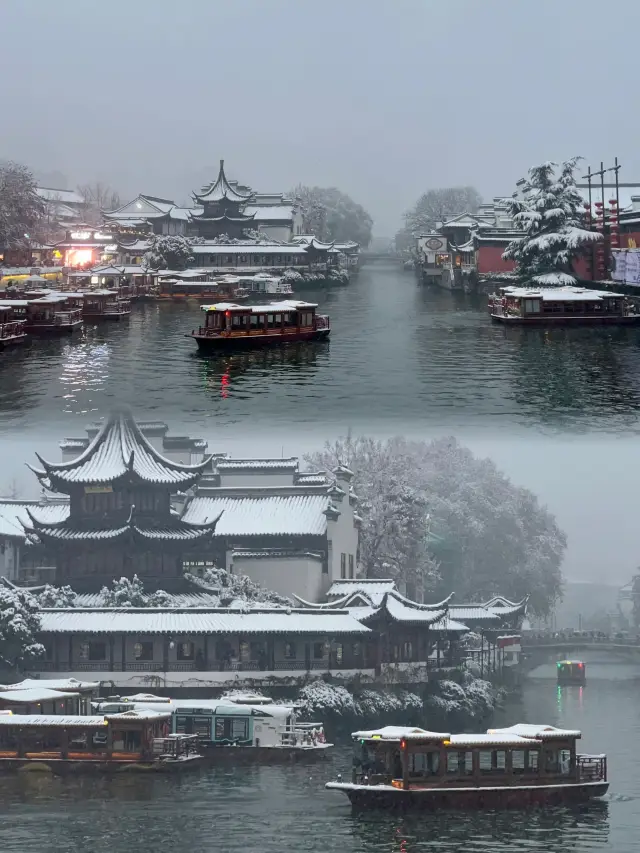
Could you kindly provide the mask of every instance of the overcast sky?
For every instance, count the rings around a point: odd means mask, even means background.
[[[229,174],[263,192],[289,189],[298,182],[339,187],[364,205],[374,217],[376,236],[393,235],[403,212],[428,187],[474,183],[485,197],[511,193],[515,182],[533,163],[583,154],[591,164],[619,156],[626,180],[640,180],[639,113],[634,109],[633,76],[640,17],[638,0],[396,0],[157,0],[62,0],[3,0],[0,90],[2,97],[2,156],[24,161],[36,171],[66,174],[69,187],[98,179],[111,183],[124,197],[143,192],[188,200],[190,192],[215,175],[218,159],[225,158]]]

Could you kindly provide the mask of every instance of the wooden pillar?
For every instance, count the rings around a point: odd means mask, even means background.
[[[115,641],[113,635],[110,635],[109,640],[109,669],[112,673],[114,670],[114,645]]]
[[[269,636],[267,640],[267,649],[268,667],[270,671],[275,671],[275,642],[273,637]]]
[[[402,783],[403,789],[407,790],[409,787],[409,777],[408,779],[409,763],[408,746],[407,742],[403,742],[406,744],[404,750],[401,746],[400,753],[402,768]]]
[[[68,658],[69,670],[71,670],[73,657],[73,635],[70,634],[68,638]]]
[[[61,756],[64,760],[68,758],[69,746],[69,732],[66,728],[62,730],[60,738],[61,746]]]
[[[163,671],[167,672],[169,668],[169,642],[170,642],[168,637],[163,637]]]
[[[203,651],[204,665],[205,671],[209,671],[209,644],[208,642],[209,638],[207,634],[204,634],[203,639]]]
[[[441,665],[441,638],[439,633],[436,643],[437,661],[437,668],[440,669]]]
[[[120,637],[121,649],[121,667],[123,672],[126,671],[126,639],[127,635],[121,633]]]

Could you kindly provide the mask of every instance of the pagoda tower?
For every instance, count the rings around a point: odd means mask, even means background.
[[[63,521],[48,524],[29,513],[31,524],[25,526],[27,536],[45,546],[55,557],[57,585],[68,584],[80,592],[96,591],[116,578],[138,575],[149,591],[160,588],[178,592],[183,584],[183,563],[195,546],[201,554],[209,542],[214,549],[213,538],[218,518],[207,519],[201,524],[186,523],[171,507],[171,494],[193,487],[210,463],[210,456],[197,465],[185,465],[171,461],[162,456],[143,435],[129,410],[118,410],[112,413],[81,455],[69,462],[51,463],[38,456],[42,469],[31,468],[47,490],[68,495],[70,500],[70,515]]]
[[[199,194],[192,193],[195,202],[203,211],[190,212],[190,220],[199,237],[206,239],[213,239],[223,234],[233,238],[241,238],[243,229],[250,228],[256,213],[247,216],[243,211],[254,194],[249,188],[239,186],[237,182],[230,182],[226,177],[224,169],[224,160],[220,160],[219,174],[216,180],[203,188]]]

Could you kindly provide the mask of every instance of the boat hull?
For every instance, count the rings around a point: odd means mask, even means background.
[[[419,810],[427,812],[444,809],[526,808],[536,805],[557,805],[567,803],[582,803],[603,797],[608,792],[609,782],[602,781],[584,783],[528,786],[519,786],[415,789],[409,790],[397,789],[391,786],[369,786],[344,783],[328,783],[325,787],[330,790],[339,790],[347,795],[354,809],[361,810],[377,809],[394,810]]]
[[[608,317],[604,316],[594,317],[564,315],[560,316],[548,316],[532,317],[509,316],[491,313],[491,318],[493,322],[503,323],[505,325],[536,326],[582,326],[587,325],[600,326],[605,325],[609,326],[614,325],[623,326],[640,324],[640,315],[628,316],[614,316]]]
[[[328,755],[331,744],[325,744],[317,747],[294,747],[230,746],[213,746],[199,745],[199,749],[205,758],[213,763],[221,763],[246,764],[255,763],[276,764],[306,762],[311,762],[325,759]]]
[[[61,337],[69,335],[81,330],[84,322],[80,320],[75,322],[62,325],[26,325],[25,330],[29,335],[36,336],[59,336]]]
[[[100,760],[73,760],[42,758],[25,759],[15,758],[6,758],[0,759],[0,773],[40,773],[61,776],[71,774],[109,774],[127,772],[138,772],[171,773],[182,772],[199,767],[206,763],[203,756],[198,755],[176,760],[137,761],[115,760],[110,761]]]
[[[201,352],[221,352],[239,349],[257,348],[305,341],[316,341],[329,339],[330,329],[320,329],[305,331],[293,331],[289,333],[276,335],[252,335],[232,337],[212,337],[190,334],[185,336],[195,340]]]
[[[28,339],[28,335],[24,334],[0,339],[0,351],[10,348],[10,347],[19,346],[27,343]]]

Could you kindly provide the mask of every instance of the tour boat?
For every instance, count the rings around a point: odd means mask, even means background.
[[[557,683],[561,685],[584,685],[586,682],[586,668],[583,661],[557,661]]]
[[[606,755],[577,755],[576,744],[582,733],[543,725],[518,724],[508,728],[490,729],[484,734],[457,734],[430,732],[419,728],[388,726],[377,730],[356,732],[352,736],[355,743],[352,782],[328,782],[325,788],[344,792],[355,808],[417,808],[427,811],[444,808],[487,808],[583,802],[606,795],[608,788]]]
[[[640,311],[637,305],[621,294],[569,286],[534,288],[508,286],[499,289],[500,293],[489,296],[489,310],[492,320],[509,325],[577,325],[592,324],[624,325],[640,323]]]
[[[116,321],[128,319],[131,313],[131,304],[130,299],[121,297],[117,290],[104,289],[88,290],[83,293],[83,304],[82,315],[85,320],[95,321],[104,320]]]
[[[301,722],[297,720],[294,705],[264,704],[265,697],[242,696],[224,697],[218,700],[196,699],[175,699],[139,694],[135,696],[117,698],[93,705],[97,713],[121,713],[128,708],[136,710],[161,710],[171,715],[171,729],[173,733],[197,736],[199,753],[216,760],[231,757],[234,761],[249,760],[294,760],[323,757],[332,745],[326,741],[323,724],[319,722]]]
[[[69,298],[69,294],[62,294],[50,292],[45,295],[41,295],[31,298],[31,294],[26,294],[28,298],[11,300],[10,304],[16,317],[24,320],[24,331],[29,335],[68,335],[83,329],[82,310]]]
[[[14,308],[11,302],[0,302],[0,350],[23,343],[27,340],[27,334],[25,330],[25,320],[14,313]]]
[[[330,317],[316,314],[317,304],[293,300],[261,305],[243,306],[232,303],[200,306],[205,313],[205,325],[185,336],[195,339],[200,350],[219,351],[236,347],[250,347],[283,343],[327,339],[330,333]]]
[[[91,715],[49,715],[41,714],[25,715],[4,711],[0,712],[0,770],[35,769],[60,773],[69,771],[76,772],[89,769],[109,772],[120,770],[180,770],[201,762],[202,757],[197,750],[196,736],[171,734],[169,724],[170,712],[151,710],[136,711],[129,708],[124,713]]]

